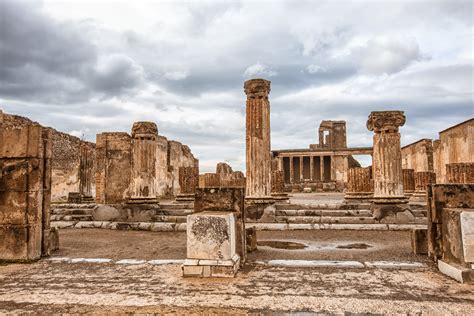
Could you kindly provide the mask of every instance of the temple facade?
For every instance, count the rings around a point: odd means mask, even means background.
[[[318,132],[319,144],[310,144],[308,149],[285,149],[272,151],[273,169],[282,171],[285,188],[286,192],[299,192],[306,188],[310,188],[314,191],[342,191],[347,183],[348,171],[349,168],[360,167],[359,162],[353,158],[353,155],[368,155],[372,156],[372,147],[365,147],[351,148],[347,147],[346,126],[346,121],[335,121],[327,120],[321,122]]]

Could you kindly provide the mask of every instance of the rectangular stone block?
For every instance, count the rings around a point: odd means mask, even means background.
[[[455,263],[464,266],[469,266],[469,262],[473,262],[474,234],[473,235],[474,228],[472,227],[474,222],[474,209],[470,210],[462,209],[453,209],[445,208],[443,209],[442,226],[442,230],[443,260],[448,263]]]
[[[37,223],[41,223],[42,218],[43,200],[43,191],[29,192],[18,192],[0,191],[0,225],[5,225],[9,224],[16,225],[24,225]]]
[[[43,160],[38,158],[10,158],[6,159],[0,158],[0,171],[2,175],[0,183],[0,191],[15,191],[19,192],[32,191],[38,191],[43,189],[43,177],[44,171]]]
[[[41,224],[36,224],[34,225],[0,225],[0,261],[29,261],[38,259],[41,257],[42,233],[42,229]]]
[[[411,241],[412,249],[414,254],[423,254],[423,255],[428,253],[428,230],[426,229],[412,229],[411,232]]]
[[[246,228],[246,240],[247,252],[249,253],[254,251],[257,250],[257,232],[255,227],[249,227],[251,228]]]
[[[30,157],[35,158],[42,158],[44,154],[42,135],[43,128],[38,125],[30,125],[20,129],[2,130],[0,133],[0,157],[5,158],[26,158]]]
[[[465,268],[455,264],[445,262],[442,260],[438,260],[438,268],[440,272],[452,278],[461,283],[470,284],[474,284],[474,271],[473,269]]]
[[[462,212],[460,216],[461,236],[462,240],[464,260],[467,263],[474,263],[474,210],[471,212]]]
[[[190,259],[226,260],[230,260],[236,253],[235,215],[230,212],[201,212],[187,216],[187,258]]]

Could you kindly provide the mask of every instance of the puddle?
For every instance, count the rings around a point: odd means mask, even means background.
[[[304,244],[295,242],[283,241],[273,241],[268,240],[264,241],[259,241],[257,242],[257,246],[265,246],[278,249],[293,250],[298,250],[305,249],[307,246]]]
[[[363,243],[351,243],[353,244],[339,245],[335,248],[342,249],[365,249],[372,248],[373,246]]]

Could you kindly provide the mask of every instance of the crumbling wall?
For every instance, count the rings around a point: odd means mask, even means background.
[[[199,188],[214,187],[232,187],[245,188],[246,181],[245,177],[243,173],[239,171],[234,172],[231,166],[226,163],[218,163],[216,167],[216,173],[206,173],[199,176]]]
[[[51,195],[52,201],[66,201],[69,192],[80,192],[80,167],[81,145],[92,153],[91,160],[94,161],[95,144],[82,140],[77,137],[58,131],[52,128],[46,127],[46,129],[51,131],[52,135],[52,186]],[[4,118],[3,129],[13,129],[23,127],[29,125],[38,123],[21,116],[7,114],[3,113]],[[95,162],[87,166],[92,170],[87,170],[93,175],[95,171]],[[91,194],[95,196],[95,184],[92,180],[91,189]]]
[[[433,160],[433,143],[431,139],[423,139],[406,146],[402,147],[402,169],[412,169],[416,172],[434,171]]]
[[[439,132],[439,140],[436,140],[433,145],[434,155],[434,170],[437,176],[437,183],[447,183],[446,172],[446,164],[459,163],[474,163],[474,118]]]
[[[169,162],[168,165],[168,191],[173,197],[180,193],[179,178],[179,167],[198,167],[198,161],[193,155],[189,147],[179,142],[170,140],[172,141],[168,141]]]

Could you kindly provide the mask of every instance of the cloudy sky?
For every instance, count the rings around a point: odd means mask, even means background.
[[[150,120],[157,122],[160,134],[188,145],[200,160],[201,172],[213,170],[217,161],[225,161],[242,171],[245,164],[245,96],[242,83],[249,78],[262,77],[272,81],[271,101],[272,149],[303,148],[315,142],[318,125],[324,119],[347,120],[349,146],[371,146],[372,138],[365,125],[369,111],[396,109],[405,111],[408,123],[401,129],[403,145],[424,138],[436,138],[438,131],[474,116],[473,78],[474,74],[473,27],[474,1],[187,1],[18,1],[0,0],[0,110],[26,116],[43,124],[94,142],[96,133],[107,131],[129,131],[133,121]]]

